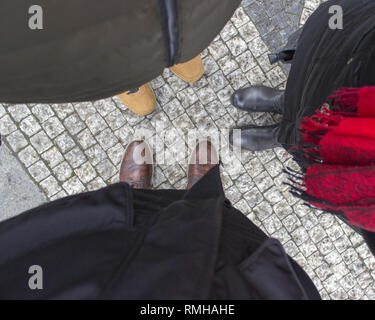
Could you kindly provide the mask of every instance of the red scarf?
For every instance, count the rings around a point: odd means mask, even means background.
[[[302,140],[300,146],[305,158],[310,164],[303,178],[303,183],[299,186],[297,195],[319,208],[345,216],[350,223],[364,229],[375,232],[375,87],[366,87],[362,88],[344,88],[339,90],[327,100],[333,101],[330,108],[324,106],[322,111],[318,110],[314,116],[304,119],[301,124]]]

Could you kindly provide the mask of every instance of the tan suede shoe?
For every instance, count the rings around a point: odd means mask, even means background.
[[[203,76],[204,72],[204,68],[203,63],[199,55],[193,59],[185,63],[178,64],[171,67],[170,66],[170,70],[183,80],[189,82],[195,82],[197,81]]]
[[[138,115],[145,116],[151,113],[156,109],[157,105],[155,95],[149,83],[147,83],[139,88],[138,90],[133,92],[131,91],[127,91],[117,96],[123,102],[125,106]]]

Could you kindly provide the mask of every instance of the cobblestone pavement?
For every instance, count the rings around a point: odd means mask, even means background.
[[[197,128],[202,130],[228,128],[254,123],[258,125],[272,123],[280,119],[269,114],[248,114],[237,110],[230,105],[229,97],[235,89],[257,84],[263,84],[281,88],[285,87],[288,69],[277,65],[272,67],[266,58],[268,53],[282,46],[288,36],[302,24],[319,4],[320,0],[244,0],[243,4],[221,33],[202,55],[207,74],[197,83],[191,85],[180,80],[168,70],[152,82],[159,104],[158,110],[144,119],[130,112],[116,98],[87,103],[55,105],[0,105],[0,130],[6,143],[23,165],[30,178],[43,190],[47,198],[51,200],[89,190],[94,190],[118,180],[120,162],[125,148],[136,128],[152,129],[162,122],[168,129],[154,135],[150,142],[158,152],[164,147],[169,157],[177,161],[171,164],[159,165],[155,169],[154,186],[159,189],[173,188],[184,189],[186,184],[186,166],[183,159],[173,157],[174,148],[180,143],[174,138],[166,139],[163,146],[162,134]],[[282,148],[258,153],[243,152],[241,162],[237,159],[223,165],[222,177],[227,196],[234,205],[271,236],[280,239],[291,256],[296,259],[311,277],[325,299],[375,299],[375,260],[360,237],[348,227],[333,217],[305,207],[302,202],[290,195],[283,183],[285,176],[281,171],[287,166],[299,169]]]

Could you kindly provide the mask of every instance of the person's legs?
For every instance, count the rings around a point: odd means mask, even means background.
[[[249,112],[272,112],[274,113],[283,114],[284,108],[284,91],[262,86],[256,86],[238,90],[232,95],[231,100],[233,105],[239,109]],[[231,133],[229,139],[231,144],[242,149],[253,151],[259,151],[279,147],[280,145],[277,140],[279,133],[279,124],[269,126],[259,126],[251,125],[239,128],[241,131],[241,135],[237,136]]]
[[[232,104],[237,108],[249,112],[271,112],[281,114],[284,112],[284,107],[285,91],[279,90],[264,86],[255,86],[238,90],[232,95],[231,100]],[[252,151],[259,151],[282,146],[278,143],[279,129],[280,131],[279,123],[271,126],[262,126],[250,125],[239,128],[242,133],[238,136],[231,132],[229,140],[232,145],[240,148]]]
[[[271,112],[281,114],[284,112],[284,101],[285,93],[283,90],[279,90],[263,86],[256,86],[238,90],[232,95],[231,100],[233,105],[239,109],[249,112]],[[278,141],[279,132],[280,128],[279,123],[271,126],[262,126],[250,125],[239,128],[242,134],[238,136],[231,132],[229,140],[232,145],[240,148],[252,151],[259,151],[282,146]]]
[[[275,112],[283,114],[283,119],[280,124],[272,127],[250,126],[242,128],[241,139],[233,139],[233,135],[231,135],[231,141],[234,146],[253,151],[263,150],[284,145],[285,139],[280,139],[280,136],[287,136],[289,141],[293,141],[292,146],[296,143],[295,135],[296,133],[296,121],[291,121],[299,112],[302,107],[297,101],[301,101],[301,97],[303,89],[303,84],[308,83],[306,82],[308,66],[315,60],[311,58],[313,51],[311,47],[315,42],[319,43],[322,36],[322,28],[326,32],[325,24],[321,24],[321,20],[326,19],[326,15],[319,18],[319,23],[313,22],[314,16],[320,15],[315,13],[309,20],[307,24],[308,28],[315,32],[305,32],[306,37],[302,39],[302,51],[300,44],[302,29],[293,34],[286,49],[296,49],[298,44],[298,54],[293,54],[293,63],[292,70],[288,78],[287,90],[282,92],[282,112],[276,112],[280,109],[274,107],[274,97],[278,97],[279,91],[269,88],[266,89],[267,95],[255,88],[249,88],[242,92],[236,92],[233,96],[232,100],[234,105],[239,108],[254,112],[260,111],[265,112]],[[265,142],[265,146],[256,142]],[[324,10],[318,10],[317,11],[324,12]],[[319,24],[319,29],[315,26]],[[293,140],[291,136],[293,131]],[[315,104],[315,107],[320,104]],[[302,52],[303,50],[308,52]]]

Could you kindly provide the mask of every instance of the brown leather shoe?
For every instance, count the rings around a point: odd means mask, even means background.
[[[175,65],[169,68],[174,73],[181,79],[188,82],[195,82],[199,80],[203,75],[205,70],[204,71],[204,66],[200,56],[198,56],[193,59],[187,62]]]
[[[125,154],[121,167],[120,174],[120,181],[128,183],[132,187],[136,189],[151,189],[152,187],[153,161],[151,149],[145,141],[140,140],[138,141],[134,141],[128,145]]]
[[[138,115],[145,116],[151,113],[156,109],[157,105],[155,95],[149,83],[148,83],[133,91],[127,91],[117,96],[123,102],[125,106]]]
[[[219,158],[217,152],[215,148],[211,143],[211,142],[207,140],[203,140],[198,143],[193,152],[189,163],[188,172],[188,184],[187,189],[190,189],[195,184],[209,171],[219,163]]]

